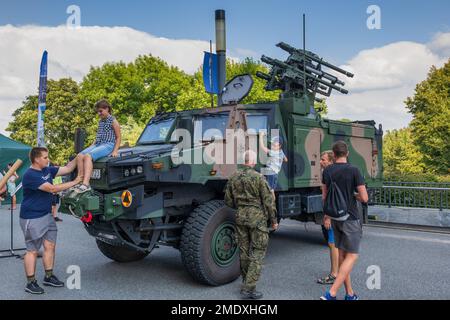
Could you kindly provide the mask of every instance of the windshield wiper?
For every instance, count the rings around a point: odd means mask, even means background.
[[[162,113],[154,116],[149,123],[149,124],[159,122],[171,118],[175,119],[178,114],[178,113]]]
[[[228,117],[229,115],[229,113],[204,113],[206,114],[202,114],[198,116],[197,120],[198,120],[203,117]]]
[[[166,144],[166,141],[164,140],[157,140],[153,141],[146,141],[136,143],[139,145],[145,145],[160,144]]]
[[[153,119],[149,122],[147,126],[158,124],[162,122],[172,120],[173,122],[174,118],[170,119],[171,118],[162,118],[160,119]]]

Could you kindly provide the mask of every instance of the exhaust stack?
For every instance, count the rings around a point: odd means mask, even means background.
[[[215,20],[216,42],[216,52],[218,59],[218,81],[219,87],[218,104],[219,106],[223,104],[222,99],[222,91],[225,85],[226,81],[226,33],[225,14],[225,10],[215,10]]]

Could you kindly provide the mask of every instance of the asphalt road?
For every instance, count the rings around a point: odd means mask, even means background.
[[[81,289],[47,288],[43,296],[34,296],[24,292],[25,278],[23,268],[23,260],[12,258],[0,259],[0,272],[2,276],[2,285],[0,289],[0,299],[73,299],[77,300],[114,299],[239,299],[240,280],[220,287],[210,287],[195,283],[184,269],[178,250],[166,247],[158,248],[142,261],[125,264],[116,263],[103,256],[97,248],[94,239],[88,236],[81,223],[70,216],[63,216],[64,221],[58,224],[59,228],[55,273],[62,279],[68,278],[67,267],[71,265],[79,265],[81,272]],[[450,235],[387,229],[372,227],[365,227],[360,258],[352,275],[355,290],[362,299],[450,299],[450,288],[448,280],[450,276]],[[328,250],[324,243],[319,226],[310,223],[306,225],[292,220],[283,220],[279,230],[272,235],[261,278],[258,287],[265,295],[265,299],[317,299],[327,287],[314,283],[317,277],[325,275],[329,270]],[[0,208],[0,249],[9,249],[9,211]],[[380,289],[368,289],[366,282],[371,275],[367,273],[368,267],[373,265],[380,267]],[[14,226],[15,247],[23,247],[23,238],[18,222],[18,212],[16,212]],[[39,282],[43,277],[43,267],[39,259],[37,275]],[[345,292],[341,291],[338,297],[342,298]]]

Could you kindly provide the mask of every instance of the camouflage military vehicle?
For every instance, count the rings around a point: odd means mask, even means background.
[[[142,259],[160,245],[170,246],[180,250],[183,264],[195,280],[210,285],[220,285],[235,280],[239,275],[239,262],[236,244],[234,240],[235,224],[234,211],[224,205],[223,192],[227,179],[238,167],[237,160],[252,141],[257,141],[257,132],[266,129],[271,139],[271,130],[276,128],[283,141],[283,149],[289,160],[283,164],[276,190],[279,220],[287,218],[305,222],[310,221],[320,223],[322,218],[320,154],[338,140],[346,140],[350,149],[349,161],[360,169],[368,186],[380,186],[382,177],[382,129],[375,127],[373,121],[341,122],[322,118],[313,108],[317,93],[328,97],[332,90],[347,93],[341,80],[323,69],[328,68],[348,76],[353,75],[324,61],[311,52],[296,49],[280,42],[279,47],[289,52],[289,57],[285,62],[263,56],[261,60],[271,65],[270,74],[257,74],[267,81],[266,90],[282,90],[279,101],[246,105],[240,105],[239,101],[251,87],[252,81],[248,76],[239,76],[232,80],[227,87],[230,91],[222,106],[181,112],[158,114],[150,120],[134,147],[122,149],[118,158],[104,158],[95,162],[91,181],[92,191],[81,194],[69,193],[62,198],[61,211],[81,219],[88,233],[95,238],[99,249],[105,256],[119,262],[128,262]],[[232,132],[243,130],[245,144],[240,145],[226,135],[225,129]],[[248,88],[233,98],[233,88]],[[263,171],[265,166],[258,164],[256,168]],[[206,161],[197,155],[207,154]],[[192,146],[183,149],[183,143]]]

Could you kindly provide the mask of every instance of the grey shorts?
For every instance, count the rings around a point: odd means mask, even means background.
[[[24,235],[27,251],[39,251],[43,244],[44,240],[46,240],[56,244],[57,236],[57,227],[53,217],[50,213],[42,217],[34,219],[24,219],[20,218],[20,225],[22,229]]]
[[[332,229],[333,227],[335,246],[339,249],[345,251],[349,253],[359,253],[359,250],[362,237],[362,224],[360,220],[354,220],[338,221],[332,220]]]

